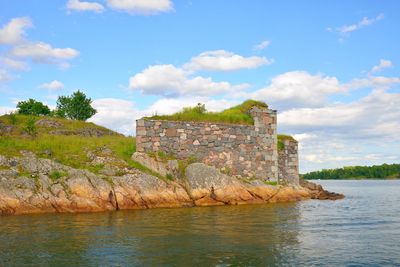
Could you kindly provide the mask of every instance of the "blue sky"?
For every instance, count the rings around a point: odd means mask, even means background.
[[[98,112],[91,120],[126,134],[133,134],[135,119],[145,115],[175,112],[185,106],[203,102],[209,110],[220,110],[249,98],[266,101],[270,107],[279,111],[279,132],[293,134],[300,142],[300,163],[302,172],[317,169],[359,164],[364,165],[396,162],[400,161],[400,78],[399,74],[400,48],[400,3],[396,1],[234,1],[122,0],[16,0],[10,1],[0,0],[0,114],[12,111],[17,101],[34,98],[54,107],[58,95],[67,95],[80,88],[93,99]]]

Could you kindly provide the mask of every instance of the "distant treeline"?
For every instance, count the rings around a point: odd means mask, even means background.
[[[346,167],[335,169],[324,169],[320,171],[316,171],[308,173],[302,175],[303,178],[312,180],[313,179],[381,179],[400,178],[400,164],[381,164],[383,165],[365,166],[356,166]]]

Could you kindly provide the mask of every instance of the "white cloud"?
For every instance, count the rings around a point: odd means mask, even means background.
[[[259,50],[257,51],[263,50],[268,47],[271,43],[269,40],[264,40],[266,41],[263,41],[260,43],[254,46],[254,50]]]
[[[0,69],[0,83],[2,83],[10,80],[11,78],[11,77],[7,71],[3,69]]]
[[[392,62],[389,60],[381,59],[378,65],[374,66],[371,71],[372,72],[378,72],[386,68],[389,68],[393,66]]]
[[[100,13],[104,11],[104,7],[102,4],[95,2],[91,2],[76,0],[69,0],[67,3],[67,7],[69,10],[82,11],[93,11],[97,13]]]
[[[5,70],[26,71],[30,69],[26,61],[30,60],[35,63],[54,64],[58,65],[62,68],[70,67],[67,61],[78,56],[80,54],[77,50],[70,48],[53,48],[51,45],[44,42],[35,42],[25,39],[25,30],[33,26],[31,19],[28,17],[12,18],[10,22],[0,29],[0,44],[10,45],[11,47],[6,56],[0,56],[0,63]],[[4,71],[3,73],[3,81],[4,79]]]
[[[317,107],[326,104],[327,97],[332,94],[339,93],[344,93],[346,90],[339,82],[336,77],[323,76],[319,74],[315,75],[312,75],[304,71],[293,71],[284,73],[273,78],[271,84],[266,87],[249,94],[247,97],[266,101],[271,106],[280,110],[284,109],[300,107]]]
[[[377,21],[384,19],[384,14],[379,14],[377,17],[369,19],[368,17],[364,17],[362,20],[357,23],[349,25],[345,25],[337,29],[338,32],[342,34],[348,34],[354,31],[358,30],[362,28],[370,25],[376,22]]]
[[[333,104],[328,106],[316,108],[303,108],[287,110],[279,114],[280,127],[285,130],[292,132],[312,133],[321,132],[333,134],[341,138],[358,140],[365,139],[385,138],[392,141],[396,140],[400,141],[400,137],[398,134],[400,130],[400,93],[389,93],[382,90],[376,90],[367,96],[359,100],[345,104]]]
[[[25,71],[29,70],[29,68],[26,62],[6,57],[0,57],[0,63],[7,68],[21,71]]]
[[[39,88],[47,89],[52,90],[59,90],[63,88],[64,88],[64,84],[61,82],[57,80],[54,80],[48,83],[44,83],[40,85],[39,84]]]
[[[232,85],[227,82],[215,82],[210,78],[206,78],[199,76],[191,77],[189,73],[172,65],[153,65],[145,69],[141,72],[131,77],[129,81],[129,88],[133,90],[139,90],[145,94],[149,94],[167,96],[192,95],[203,96],[223,94],[242,90],[248,87],[248,84]]]
[[[130,14],[135,14],[152,15],[164,12],[173,11],[173,5],[171,0],[106,0],[109,7],[115,10],[122,11],[126,12]]]
[[[64,67],[67,63],[65,61],[76,57],[80,54],[77,50],[70,48],[54,48],[49,44],[42,42],[36,42],[34,43],[27,43],[15,46],[11,51],[11,54],[16,57],[27,58],[31,59],[32,61],[36,63],[53,64],[57,64]]]
[[[225,50],[216,50],[214,51],[207,51],[202,53],[197,56],[193,57],[190,62],[185,64],[182,68],[192,71],[206,70],[209,71],[232,71],[242,69],[251,69],[256,68],[263,65],[268,65],[273,63],[273,60],[270,60],[264,57],[253,56],[249,57],[244,57]]]
[[[29,28],[33,26],[31,21],[30,18],[26,17],[18,17],[20,18],[15,18],[11,19],[11,21],[2,28],[0,30],[0,44],[13,45],[18,43],[24,40],[25,30],[27,28]]]
[[[0,106],[0,115],[7,114],[8,114],[15,111],[15,108],[6,106]]]
[[[136,119],[143,117],[143,112],[137,110],[132,102],[127,100],[111,98],[105,98],[101,99],[97,99],[93,101],[93,106],[98,112],[91,118],[88,120],[95,123],[109,128],[118,132],[127,135],[131,135],[135,133],[135,127]]]
[[[348,89],[352,89],[369,88],[367,87],[378,89],[385,89],[389,88],[393,85],[398,84],[400,83],[400,78],[396,77],[373,76],[372,76],[368,76],[367,78],[356,78],[346,84],[344,84],[344,87]]]
[[[93,106],[98,111],[89,121],[109,128],[126,135],[130,135],[135,134],[136,120],[145,116],[150,116],[156,114],[171,114],[180,110],[184,107],[196,105],[198,103],[205,103],[207,110],[214,111],[219,111],[224,109],[229,106],[234,105],[238,103],[225,100],[215,100],[205,97],[191,97],[189,98],[164,98],[156,101],[146,109],[142,110],[138,110],[135,106],[133,102],[127,100],[110,98],[99,99],[93,100]]]

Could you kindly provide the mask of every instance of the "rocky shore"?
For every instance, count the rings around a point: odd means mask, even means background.
[[[343,198],[343,195],[326,192],[322,187],[309,182],[304,182],[299,186],[275,186],[266,184],[259,180],[251,181],[242,181],[224,174],[214,168],[201,163],[194,163],[187,166],[184,178],[172,180],[164,179],[147,174],[134,168],[128,167],[121,163],[121,170],[109,169],[100,173],[96,173],[81,169],[76,169],[56,162],[50,159],[40,158],[28,151],[24,151],[20,157],[10,157],[0,156],[0,215],[5,215],[60,212],[89,212],[108,211],[122,209],[139,209],[169,207],[181,207],[242,204],[287,202],[311,199],[336,199]],[[107,164],[107,157],[100,158],[93,155],[92,162],[102,162]]]

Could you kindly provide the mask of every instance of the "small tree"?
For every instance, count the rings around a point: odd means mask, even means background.
[[[198,102],[197,107],[196,105],[193,109],[196,113],[201,114],[205,114],[207,111],[205,107],[205,104],[199,103]]]
[[[35,137],[37,133],[37,131],[35,123],[35,119],[32,117],[30,117],[26,122],[23,128],[24,133],[25,132],[32,137]]]
[[[56,115],[61,117],[68,118],[76,120],[81,120],[85,121],[98,112],[91,106],[92,100],[86,97],[84,93],[78,90],[79,91],[75,92],[70,96],[60,96],[57,101]]]
[[[30,115],[38,116],[43,115],[48,115],[50,114],[50,110],[48,106],[43,104],[42,102],[37,101],[33,99],[30,99],[26,101],[22,101],[18,102],[17,107],[17,111],[19,114]]]

